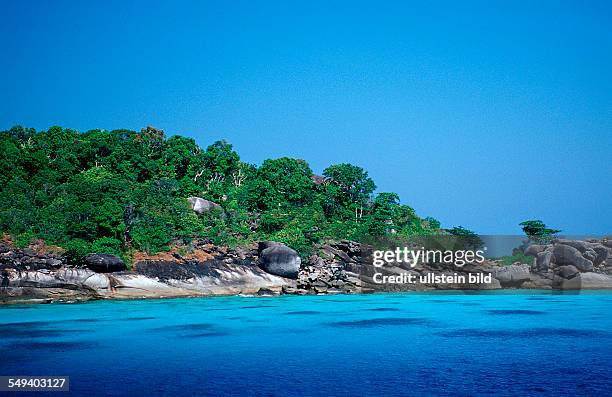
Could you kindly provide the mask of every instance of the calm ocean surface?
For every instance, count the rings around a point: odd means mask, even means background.
[[[238,297],[129,301],[105,301],[71,305],[62,304],[0,307],[0,375],[69,375],[71,392],[58,395],[128,395],[137,396],[178,395],[357,396],[380,395],[392,396],[409,395],[604,395],[612,393],[612,293],[554,294],[541,292],[515,293],[483,294],[406,294],[254,298]]]

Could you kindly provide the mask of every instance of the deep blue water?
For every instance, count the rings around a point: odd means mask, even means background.
[[[242,297],[129,301],[105,301],[70,305],[62,304],[0,307],[0,375],[67,375],[71,377],[71,395],[130,395],[134,396],[181,395],[353,396],[384,395],[604,395],[612,392],[612,295],[604,293],[556,294],[531,292],[527,293],[459,294],[407,294],[254,298]]]

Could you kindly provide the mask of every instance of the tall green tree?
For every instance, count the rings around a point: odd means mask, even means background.
[[[522,228],[523,232],[528,236],[530,240],[542,243],[547,243],[552,239],[554,235],[561,232],[561,230],[553,229],[548,227],[540,220],[528,220],[522,222],[519,224]]]
[[[332,204],[333,213],[339,213],[338,208],[341,207],[346,209],[350,209],[350,213],[354,213],[355,220],[363,218],[363,213],[364,209],[367,205],[371,195],[376,188],[374,181],[369,177],[367,172],[360,167],[346,163],[343,163],[330,166],[324,170],[323,174],[330,179],[331,183],[339,187],[343,194],[328,196],[336,201]]]
[[[274,202],[265,203],[261,203],[263,207],[271,208],[281,206],[301,206],[311,201],[314,196],[314,185],[312,179],[313,174],[307,162],[303,160],[284,157],[279,159],[265,160],[258,171],[257,177],[262,180],[267,182],[272,189],[273,193],[270,198]]]

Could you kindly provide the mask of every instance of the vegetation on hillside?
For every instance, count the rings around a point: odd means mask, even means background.
[[[160,130],[148,127],[138,132],[126,130],[94,130],[83,133],[59,127],[37,132],[31,128],[16,127],[0,133],[0,227],[20,244],[25,245],[35,238],[65,248],[74,258],[92,252],[104,252],[128,257],[130,252],[141,251],[152,253],[167,250],[174,244],[187,244],[195,238],[210,238],[214,243],[233,245],[264,239],[281,241],[305,254],[314,243],[329,239],[345,239],[360,240],[367,235],[379,236],[391,233],[402,236],[445,233],[434,218],[420,218],[410,206],[401,204],[398,194],[383,192],[374,195],[376,185],[365,170],[352,164],[336,164],[325,169],[322,176],[315,176],[306,161],[287,157],[265,160],[260,166],[244,163],[228,142],[218,141],[202,150],[193,139],[176,135],[168,137]],[[186,197],[197,196],[219,203],[223,209],[199,216],[190,209]],[[452,233],[468,233],[465,229],[455,228]]]

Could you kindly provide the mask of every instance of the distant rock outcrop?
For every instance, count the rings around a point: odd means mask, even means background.
[[[534,244],[527,247],[523,252],[527,255],[536,257],[535,265],[533,270],[541,277],[551,280],[553,289],[593,289],[597,288],[608,289],[612,288],[612,245],[609,238],[604,238],[600,240],[596,239],[580,240],[556,239],[549,244]]]
[[[459,273],[466,276],[471,272],[481,272],[489,275],[492,271],[490,263],[482,267],[468,267],[458,268],[452,265],[444,267],[437,264],[423,264],[413,267],[405,263],[389,263],[379,267],[373,266],[372,255],[373,247],[348,240],[344,240],[315,246],[315,251],[309,259],[308,265],[301,268],[298,280],[298,293],[352,293],[385,292],[418,291],[441,289],[452,289],[456,290],[465,289],[497,289],[501,288],[499,281],[494,278],[488,283],[459,283],[447,284],[425,283],[377,283],[374,277],[376,273],[391,277],[396,277],[406,273],[417,278],[422,275],[432,274],[437,275]],[[521,285],[517,281],[516,286]]]
[[[98,273],[110,273],[124,271],[128,269],[122,259],[114,255],[108,254],[102,254],[94,253],[87,256],[83,258],[83,262],[86,267],[91,270]]]

